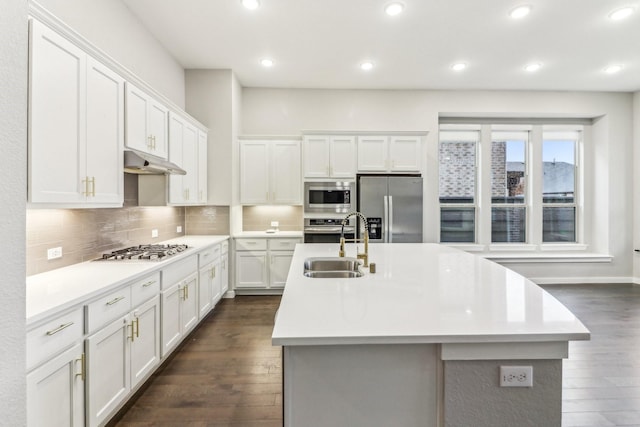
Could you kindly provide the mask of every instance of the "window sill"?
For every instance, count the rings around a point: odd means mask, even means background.
[[[441,243],[441,244],[475,254],[484,258],[501,263],[608,263],[613,261],[613,255],[605,254],[586,252],[589,246],[582,244],[547,244],[537,247],[534,245],[506,245],[458,244],[447,244]]]

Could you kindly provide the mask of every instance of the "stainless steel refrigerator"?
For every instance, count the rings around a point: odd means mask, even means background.
[[[359,176],[357,189],[358,199],[358,210],[367,218],[370,229],[369,233],[371,243],[421,243],[423,239],[423,178],[418,176],[386,176]]]

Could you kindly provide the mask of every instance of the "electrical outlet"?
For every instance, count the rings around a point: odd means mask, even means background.
[[[54,247],[56,248],[51,248],[47,250],[47,258],[48,260],[57,259],[62,257],[62,247]]]
[[[176,228],[176,232],[179,233],[183,232],[182,231],[182,226],[177,226]]]
[[[159,236],[158,229],[152,229],[151,232],[151,237],[153,238],[157,238]]]
[[[274,228],[278,228],[279,226],[279,221],[271,221],[271,227]]]
[[[500,366],[500,387],[532,387],[533,385],[532,376],[533,372],[532,366]]]

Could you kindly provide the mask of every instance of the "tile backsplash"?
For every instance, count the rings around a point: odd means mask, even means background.
[[[98,258],[102,253],[128,246],[158,242],[180,236],[185,234],[185,207],[125,207],[108,209],[27,209],[27,276]],[[62,247],[62,258],[47,260],[47,248]],[[158,229],[158,238],[151,238],[152,229]],[[176,232],[178,226],[182,226],[182,232]]]
[[[279,221],[279,230],[284,231],[299,231],[303,230],[303,211],[302,206],[279,206],[272,205],[268,206],[244,206],[242,216],[243,231],[263,231],[271,228],[271,221]]]
[[[230,235],[230,212],[228,206],[195,206],[186,208],[185,220],[186,226],[186,233],[190,235]]]

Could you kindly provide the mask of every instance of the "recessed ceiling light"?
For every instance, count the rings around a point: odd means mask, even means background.
[[[631,6],[627,6],[613,11],[608,15],[610,19],[615,20],[621,20],[626,18],[633,14],[635,10],[635,8]]]
[[[404,6],[403,4],[398,2],[388,4],[385,8],[385,11],[388,15],[393,16],[395,16],[403,12]]]
[[[528,15],[531,11],[531,6],[527,5],[523,5],[515,8],[510,11],[509,16],[514,19],[519,19],[524,17]]]
[[[274,65],[274,61],[270,59],[266,58],[260,61],[261,65],[265,67],[271,67]]]
[[[259,0],[242,0],[241,2],[244,7],[250,10],[254,10],[258,8],[260,5],[260,4]]]
[[[367,71],[371,70],[374,66],[373,62],[367,61],[360,64],[360,68],[365,71]]]
[[[617,65],[611,65],[605,68],[604,71],[608,74],[614,74],[622,70],[623,69],[622,65],[621,65],[615,64]]]
[[[451,69],[455,71],[461,71],[467,68],[467,64],[463,62],[458,62],[460,63],[456,63],[451,66]]]
[[[542,66],[542,64],[538,63],[532,63],[527,65],[526,65],[524,69],[528,72],[535,72],[539,70]]]

